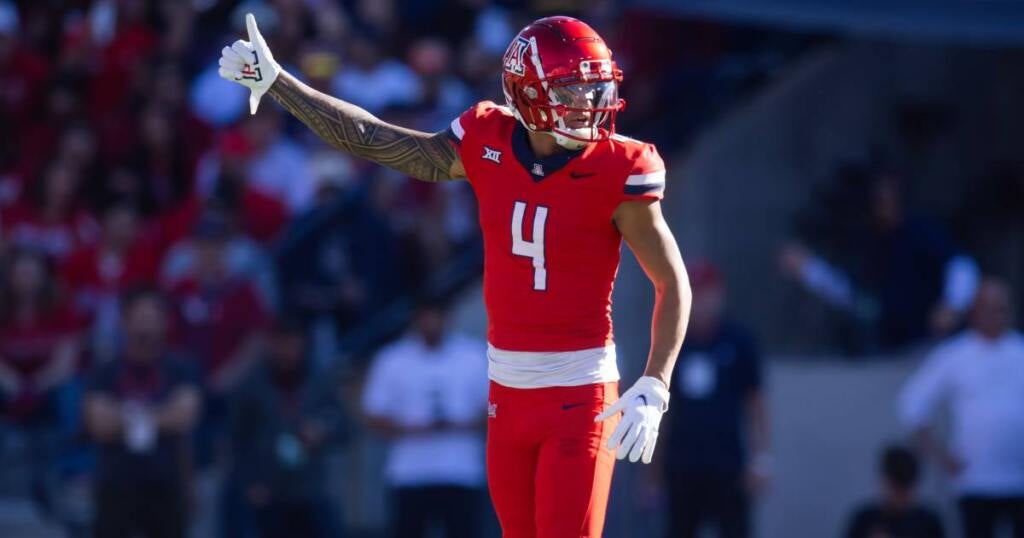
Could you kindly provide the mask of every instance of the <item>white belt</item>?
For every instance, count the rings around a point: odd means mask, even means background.
[[[488,373],[491,380],[502,385],[514,388],[538,388],[558,386],[575,386],[619,381],[620,377],[617,367],[615,345],[567,352],[528,352],[503,350],[488,344]]]

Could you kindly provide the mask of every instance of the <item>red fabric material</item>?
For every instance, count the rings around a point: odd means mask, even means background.
[[[51,69],[46,59],[42,56],[23,48],[15,48],[4,63],[0,64],[0,71],[3,75],[0,79],[0,112],[12,120],[11,132],[20,132],[41,113],[46,97],[45,88]]]
[[[159,43],[159,37],[153,30],[143,25],[135,25],[121,29],[102,52],[101,59],[101,70],[92,82],[90,90],[90,113],[99,118],[118,108],[125,102],[132,91],[136,89],[138,76],[143,64]]]
[[[0,233],[5,241],[10,244],[40,249],[59,262],[63,261],[74,251],[81,247],[94,244],[98,235],[98,225],[86,211],[78,210],[57,221],[48,221],[41,216],[37,209],[27,204],[17,204],[10,209],[0,213]]]
[[[22,374],[28,376],[36,373],[49,363],[52,352],[61,338],[76,335],[83,325],[82,320],[68,305],[63,305],[33,319],[26,321],[8,320],[0,324],[0,361]]]
[[[20,181],[22,199],[26,198],[33,181],[38,181],[48,160],[53,157],[53,149],[57,144],[60,133],[55,126],[47,122],[28,125],[19,133],[18,140],[19,148],[12,172]]]
[[[614,418],[597,424],[593,419],[618,397],[617,383],[534,389],[514,389],[491,382],[487,442],[487,468],[490,493],[505,538],[600,538],[602,533],[615,460],[614,454],[605,446],[618,420]]]
[[[251,285],[244,281],[229,281],[215,289],[203,288],[196,280],[186,279],[173,286],[172,293],[177,309],[177,324],[174,337],[179,347],[193,354],[199,355],[205,372],[209,375],[214,374],[226,365],[249,336],[266,328],[270,321],[270,316],[265,306]]]
[[[503,108],[484,101],[463,114],[457,121],[464,134],[456,147],[479,203],[479,218],[485,245],[484,295],[489,319],[488,342],[501,349],[516,351],[570,351],[602,347],[613,343],[611,304],[613,284],[619,266],[622,237],[612,221],[615,210],[623,201],[661,198],[662,190],[636,195],[625,185],[630,175],[662,171],[664,166],[652,145],[621,137],[590,145],[563,167],[537,180],[516,155],[512,138],[523,134],[516,119]],[[536,244],[533,234],[539,207],[547,208],[543,231],[543,257],[523,255],[523,244],[517,250],[512,231],[517,206],[523,206],[521,240]],[[546,282],[538,288],[539,264]]]
[[[243,231],[255,240],[266,243],[275,238],[288,221],[287,207],[281,201],[253,189],[246,189],[242,196],[240,212],[237,216]],[[155,232],[164,250],[183,238],[191,234],[193,228],[205,209],[204,201],[199,196],[192,196],[178,207],[160,217],[157,223]]]
[[[101,300],[117,296],[122,292],[136,285],[155,283],[158,274],[160,259],[158,251],[150,242],[140,239],[121,254],[106,251],[98,245],[82,248],[72,254],[62,267],[61,272],[65,282],[74,293],[76,306],[86,312],[90,312]]]
[[[33,415],[45,402],[45,394],[39,393],[33,385],[34,377],[51,363],[55,348],[63,339],[76,336],[83,328],[82,320],[69,307],[61,306],[30,320],[6,320],[0,324],[0,362],[17,372],[22,383],[22,389],[19,394],[6,396],[10,399],[5,406],[4,412],[8,418],[16,421]]]
[[[91,124],[97,133],[99,141],[99,153],[104,162],[121,164],[129,161],[138,150],[139,134],[136,112],[127,106],[119,109],[113,109],[102,115],[93,118]]]

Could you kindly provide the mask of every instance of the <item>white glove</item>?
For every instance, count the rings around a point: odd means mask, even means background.
[[[616,451],[616,457],[621,460],[628,455],[631,462],[636,462],[642,458],[642,463],[649,464],[652,459],[662,416],[667,409],[670,394],[666,385],[659,379],[647,375],[638,379],[636,383],[602,413],[595,418],[595,422],[601,422],[622,411],[622,418],[608,440],[607,448]]]
[[[251,93],[249,99],[250,113],[255,115],[261,98],[274,82],[281,71],[281,67],[274,59],[264,39],[258,30],[254,15],[250,13],[245,16],[249,41],[237,40],[230,46],[223,47],[218,70],[221,77],[240,84],[250,89]]]

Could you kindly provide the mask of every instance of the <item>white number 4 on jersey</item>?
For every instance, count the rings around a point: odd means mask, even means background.
[[[545,234],[545,227],[548,208],[544,206],[537,206],[533,221],[532,236],[532,241],[524,241],[523,236],[523,223],[527,206],[526,202],[515,201],[512,223],[512,251],[514,255],[522,256],[531,258],[534,266],[534,279],[533,290],[544,291],[547,287],[544,240]]]

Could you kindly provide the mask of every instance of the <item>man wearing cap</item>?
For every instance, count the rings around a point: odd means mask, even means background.
[[[670,507],[669,536],[676,538],[696,537],[704,525],[714,525],[719,538],[737,538],[751,535],[750,496],[764,490],[769,474],[768,423],[763,400],[761,355],[753,339],[746,329],[724,318],[725,286],[719,269],[704,260],[689,264],[688,269],[694,294],[688,336],[680,352],[672,386],[676,394],[661,431],[666,437],[663,476],[666,483]]]

